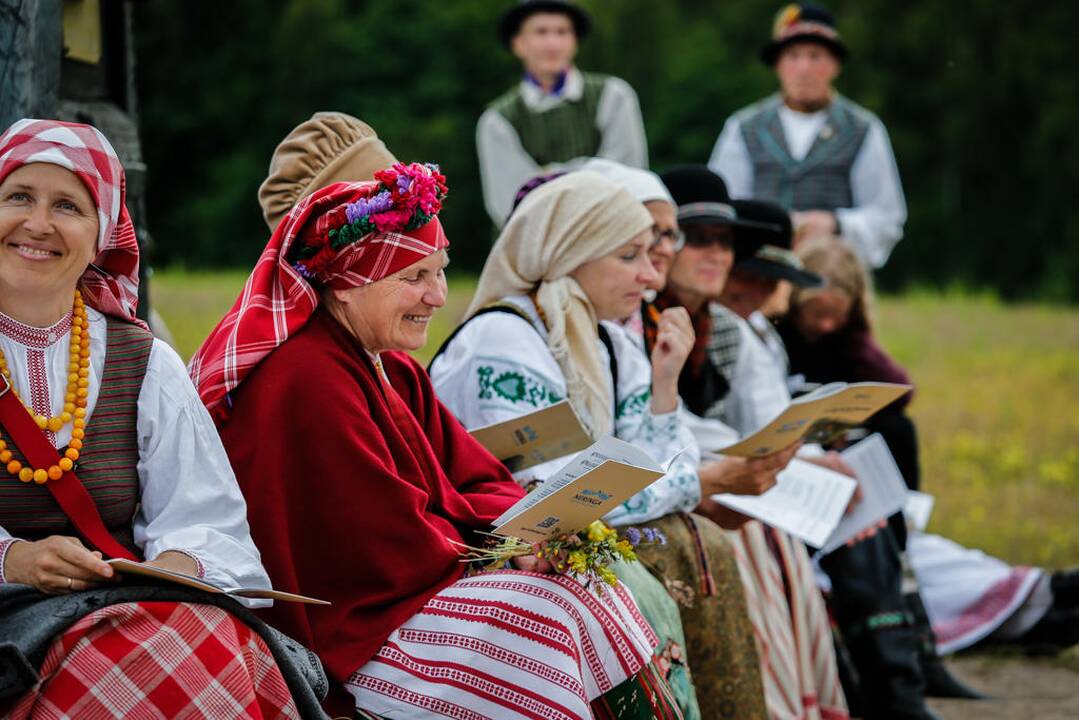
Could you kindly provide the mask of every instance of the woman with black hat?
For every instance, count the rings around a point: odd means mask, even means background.
[[[850,715],[839,679],[828,618],[805,546],[782,532],[724,509],[706,497],[698,510],[733,530],[728,533],[736,554],[759,649],[767,710],[772,718],[844,718]],[[684,404],[690,410],[701,414],[730,392],[728,382],[718,371],[708,353],[712,316],[711,307],[722,291],[733,263],[736,233],[745,229],[775,229],[773,223],[742,219],[729,197],[723,180],[703,166],[683,166],[664,172],[662,178],[678,205],[679,224],[686,236],[686,246],[677,254],[669,275],[667,289],[656,298],[657,307],[686,307],[692,315],[699,339],[678,383]],[[711,424],[719,426],[714,435],[727,428],[717,421],[698,421],[695,429],[704,430]]]

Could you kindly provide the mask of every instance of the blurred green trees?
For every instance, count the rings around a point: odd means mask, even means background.
[[[475,122],[486,103],[518,79],[519,67],[496,39],[493,25],[507,2],[492,0],[365,0],[232,0],[225,2],[149,2],[136,5],[143,138],[150,169],[150,222],[157,241],[156,262],[250,267],[268,236],[255,197],[273,149],[289,130],[317,110],[340,110],[369,121],[399,158],[439,161],[450,180],[451,194],[443,215],[458,266],[480,268],[493,235],[480,198],[474,139]],[[1079,6],[1061,1],[1032,4],[916,0],[901,7],[883,0],[831,1],[852,54],[838,85],[842,91],[879,114],[890,131],[911,212],[904,237],[879,279],[887,289],[917,284],[991,287],[1005,296],[1079,301],[1079,215],[1072,202],[1079,179],[1079,146],[1070,136],[1079,119],[1079,87],[1071,67],[1073,28],[1079,25]],[[582,46],[580,66],[625,77],[640,93],[653,167],[706,159],[727,114],[775,89],[774,77],[756,58],[780,3],[757,0],[706,4],[689,0],[594,0],[583,3],[595,14],[595,33]]]

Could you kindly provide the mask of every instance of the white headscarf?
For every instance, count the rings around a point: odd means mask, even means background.
[[[658,175],[648,170],[628,166],[618,162],[602,158],[592,158],[581,166],[581,170],[596,172],[612,182],[626,190],[640,202],[663,201],[676,208],[677,204]]]
[[[652,218],[641,203],[624,190],[592,171],[571,172],[532,191],[513,213],[489,255],[466,316],[470,316],[480,308],[508,296],[536,292],[537,304],[547,323],[549,348],[565,376],[569,401],[594,439],[610,432],[611,400],[606,376],[608,372],[596,351],[597,321],[594,308],[579,284],[568,276],[581,265],[607,255],[652,226]]]

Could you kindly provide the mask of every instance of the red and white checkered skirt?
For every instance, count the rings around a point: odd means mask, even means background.
[[[300,718],[285,681],[269,649],[260,636],[223,609],[214,606],[171,602],[141,602],[111,605],[83,617],[53,642],[41,666],[39,686],[16,701],[6,716],[16,720],[66,718],[89,720],[112,718]]]
[[[569,577],[512,571],[500,571],[462,579],[440,592],[390,636],[376,657],[353,673],[345,685],[362,709],[387,717],[415,720],[455,718],[470,720],[570,720],[591,717],[590,702],[638,673],[650,660],[657,638],[624,585],[588,589]]]

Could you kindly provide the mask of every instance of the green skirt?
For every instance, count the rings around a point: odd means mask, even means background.
[[[685,639],[679,609],[662,584],[639,562],[620,562],[612,565],[612,569],[621,581],[632,593],[643,615],[659,638],[654,660],[655,669],[666,682],[685,720],[702,720],[690,668],[686,661]]]
[[[661,582],[678,605],[685,637],[687,654],[702,716],[710,720],[765,720],[767,716],[758,655],[743,588],[732,547],[723,530],[711,521],[697,515],[678,513],[644,524],[660,530],[668,537],[666,546],[643,545],[636,551],[642,563]]]

